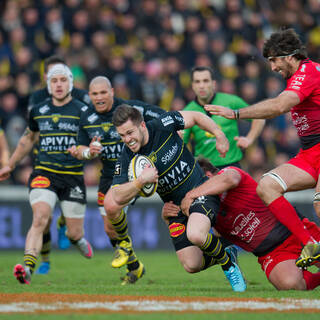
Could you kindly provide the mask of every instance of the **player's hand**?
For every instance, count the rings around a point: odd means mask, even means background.
[[[249,147],[252,143],[252,141],[248,138],[244,136],[237,136],[233,139],[236,141],[237,141],[237,147],[245,149]]]
[[[144,185],[150,183],[154,183],[158,182],[159,175],[158,174],[158,170],[154,167],[149,166],[151,165],[147,165],[143,170],[137,179],[139,180],[142,185]]]
[[[225,135],[223,134],[222,134],[218,136],[216,134],[216,148],[220,155],[220,157],[224,158],[229,149],[229,142]]]
[[[101,137],[94,136],[92,140],[89,145],[90,150],[90,154],[92,158],[94,158],[96,157],[102,152],[103,148],[103,147],[100,141],[101,141]]]
[[[13,169],[8,165],[4,166],[4,167],[0,169],[0,181],[2,181],[8,179],[10,176],[10,174]]]
[[[67,151],[73,156],[73,157],[78,158],[78,157],[80,153],[79,152],[79,148],[78,150],[77,146],[73,145],[74,146],[69,147]]]
[[[208,105],[208,104],[204,106],[204,109],[210,113],[210,114],[215,115],[221,116],[228,119],[235,119],[234,116],[233,110],[229,108],[217,105]]]
[[[181,212],[182,210],[183,214],[189,217],[189,210],[191,205],[194,200],[194,198],[192,197],[187,193],[185,197],[183,199],[180,206],[181,208]]]
[[[180,207],[176,205],[171,201],[169,202],[164,203],[162,210],[162,219],[167,223],[165,224],[169,224],[169,218],[172,217],[177,217],[180,210]]]

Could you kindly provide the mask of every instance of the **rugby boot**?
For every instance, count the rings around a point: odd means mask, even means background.
[[[81,239],[75,243],[75,245],[83,256],[89,259],[91,259],[93,256],[93,250],[89,242],[84,238]]]
[[[65,250],[69,248],[70,246],[70,241],[66,235],[67,228],[65,223],[61,222],[65,219],[61,216],[58,219],[57,223],[58,239],[58,245],[60,249]]]
[[[317,243],[310,243],[306,244],[303,248],[300,256],[296,261],[296,266],[297,266],[304,269],[318,262],[320,262],[320,243],[316,242]]]
[[[244,292],[246,289],[246,283],[244,278],[238,265],[234,263],[233,264],[228,270],[224,271],[224,273],[232,288],[234,292]]]
[[[40,265],[38,269],[37,269],[35,273],[38,274],[40,274],[45,275],[49,273],[50,269],[50,262],[48,262],[42,261]]]
[[[228,254],[230,258],[232,263],[237,264],[238,264],[238,252],[237,248],[233,245],[230,245],[226,247],[225,250]]]
[[[137,269],[129,271],[127,268],[127,273],[125,277],[122,278],[123,281],[122,281],[121,285],[133,284],[135,283],[145,274],[145,270],[144,265],[140,262],[139,261],[139,266]]]
[[[114,268],[119,268],[126,264],[127,264],[129,257],[132,251],[132,246],[131,241],[129,242],[122,240],[116,247],[115,251],[115,255],[111,263],[111,266]]]
[[[17,264],[14,268],[14,275],[17,280],[22,284],[30,284],[31,280],[31,272],[29,267],[21,265],[22,264]]]

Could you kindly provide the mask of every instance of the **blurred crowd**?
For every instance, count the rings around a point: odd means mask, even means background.
[[[26,126],[29,93],[44,86],[42,79],[44,59],[53,54],[58,54],[65,58],[73,73],[76,87],[87,89],[88,82],[96,75],[106,75],[114,86],[116,96],[126,99],[137,99],[160,106],[166,110],[181,110],[194,96],[191,88],[190,69],[194,66],[208,65],[213,67],[220,91],[239,95],[250,104],[265,98],[275,96],[284,89],[285,82],[270,70],[261,53],[264,38],[281,27],[293,27],[306,45],[310,58],[319,61],[320,43],[320,0],[124,0],[1,0],[0,6],[0,116],[11,151],[15,147]],[[267,170],[283,162],[296,153],[300,143],[287,115],[269,120],[256,146],[247,150],[243,165],[257,179]],[[10,183],[25,184],[33,161],[27,158],[18,169]],[[86,167],[86,184],[95,184],[99,170],[92,164]],[[241,127],[244,132],[248,127],[244,122]]]

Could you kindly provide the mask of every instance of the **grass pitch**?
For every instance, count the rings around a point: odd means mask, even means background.
[[[197,274],[189,274],[184,271],[177,258],[174,251],[152,252],[146,251],[136,252],[146,268],[146,274],[135,285],[121,286],[120,277],[125,275],[125,268],[113,269],[110,265],[112,257],[112,251],[96,252],[92,260],[85,259],[76,250],[63,251],[53,251],[51,257],[51,270],[49,275],[34,275],[31,285],[20,285],[13,276],[13,268],[15,264],[22,263],[23,256],[22,252],[2,251],[0,267],[0,293],[40,293],[75,294],[97,294],[143,296],[197,297],[238,298],[267,298],[320,299],[319,289],[311,291],[278,291],[269,283],[253,255],[247,254],[240,254],[239,262],[247,280],[248,290],[242,294],[233,292],[220,267],[216,266]],[[290,319],[302,319],[302,314],[289,314],[261,313],[241,313],[185,314],[174,313],[137,315],[131,314],[123,315],[117,314],[101,315],[97,314],[83,315],[46,315],[45,319],[106,319],[111,318],[115,320],[122,319],[175,319],[282,319],[290,317]],[[0,313],[0,319],[43,319],[43,315],[25,315],[19,314],[5,315]],[[307,314],[308,319],[318,319],[319,314]]]

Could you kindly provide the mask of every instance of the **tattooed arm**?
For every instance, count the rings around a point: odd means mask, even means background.
[[[4,167],[0,170],[0,181],[7,179],[10,175],[10,172],[13,171],[16,166],[16,164],[20,162],[32,149],[36,141],[38,140],[39,136],[39,132],[34,132],[32,131],[27,127],[24,133],[20,139],[16,148],[9,160],[8,165]]]

